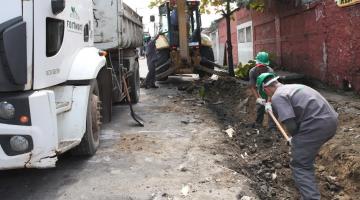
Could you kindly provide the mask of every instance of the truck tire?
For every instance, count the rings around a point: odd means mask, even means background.
[[[79,145],[72,150],[72,154],[76,155],[87,156],[91,156],[95,154],[99,145],[100,137],[100,120],[101,116],[100,109],[100,105],[101,103],[99,95],[100,95],[98,85],[96,80],[92,80],[90,84],[90,90],[88,104],[87,108],[86,123],[86,130],[81,141]]]
[[[111,69],[104,67],[99,73],[97,80],[100,94],[101,108],[102,106],[101,113],[102,118],[101,121],[103,123],[107,123],[111,122],[112,116],[112,109],[113,97],[112,99],[113,93],[113,89]]]
[[[140,78],[139,69],[139,65],[138,61],[135,61],[134,65],[134,71],[130,77],[129,78],[129,84],[131,88],[130,90],[130,94],[131,102],[133,103],[137,103],[139,102],[140,94]]]
[[[201,57],[203,57],[210,61],[214,62],[214,54],[212,48],[207,46],[201,46],[200,49],[200,53]],[[206,76],[212,76],[212,74],[202,71],[198,70],[199,77],[202,78]],[[206,63],[204,63],[200,62],[201,65],[206,67],[210,69],[214,69],[214,66],[210,64]]]
[[[157,60],[156,58],[155,66],[157,67],[161,66],[168,61],[170,57],[170,53],[169,49],[159,49],[161,50],[157,50],[156,54]],[[165,64],[162,68],[157,71],[156,70],[156,74],[159,74],[168,70],[170,66],[170,64],[166,65]],[[157,79],[157,81],[165,81],[169,78],[167,77],[162,77],[164,78]]]

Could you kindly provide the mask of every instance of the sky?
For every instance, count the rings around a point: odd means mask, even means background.
[[[123,0],[123,2],[124,2],[137,12],[139,15],[143,16],[144,31],[149,32],[152,36],[154,31],[154,23],[150,23],[150,15],[155,15],[157,20],[158,10],[157,8],[152,9],[148,8],[148,7],[150,0]],[[205,14],[203,15],[202,16],[202,24],[204,28],[211,26],[211,22],[221,17],[221,16],[213,14],[209,15]]]

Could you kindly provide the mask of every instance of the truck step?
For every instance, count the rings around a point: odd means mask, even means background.
[[[71,103],[69,102],[56,102],[56,114],[58,115],[60,114],[68,111],[71,110]]]
[[[79,144],[80,144],[81,140],[72,140],[70,141],[61,141],[58,146],[57,153],[61,153],[60,154],[65,152],[71,149]]]

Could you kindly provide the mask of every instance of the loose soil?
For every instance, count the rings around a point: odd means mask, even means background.
[[[202,97],[207,107],[214,113],[221,124],[224,130],[232,127],[235,131],[233,137],[229,137],[224,141],[226,148],[223,147],[217,151],[226,152],[231,151],[227,159],[222,164],[233,170],[245,175],[252,180],[252,185],[261,199],[299,199],[298,192],[294,184],[289,166],[289,148],[280,133],[273,134],[267,129],[266,124],[267,119],[264,120],[264,127],[253,128],[249,125],[255,120],[255,100],[242,82],[234,79],[219,78],[218,80],[214,80],[200,81],[191,86],[178,88],[182,90],[186,89],[190,96],[198,98]],[[339,126],[336,136],[323,146],[318,156],[316,163],[316,174],[323,199],[339,199],[343,200],[352,199],[357,199],[360,195],[360,124],[359,120],[360,110],[360,102],[358,97],[345,94],[338,94],[334,92],[322,91],[323,94],[335,108],[339,114]],[[206,91],[203,95],[198,93],[202,90]]]

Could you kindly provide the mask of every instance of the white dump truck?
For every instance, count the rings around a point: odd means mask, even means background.
[[[125,96],[120,79],[125,76],[130,87],[131,97],[134,102],[139,101],[139,73],[138,56],[136,48],[142,45],[142,18],[120,0],[0,0],[0,169],[23,168],[46,168],[55,166],[58,155],[70,150],[75,154],[92,156],[99,146],[99,137],[101,124],[111,120],[112,104],[123,100]]]

